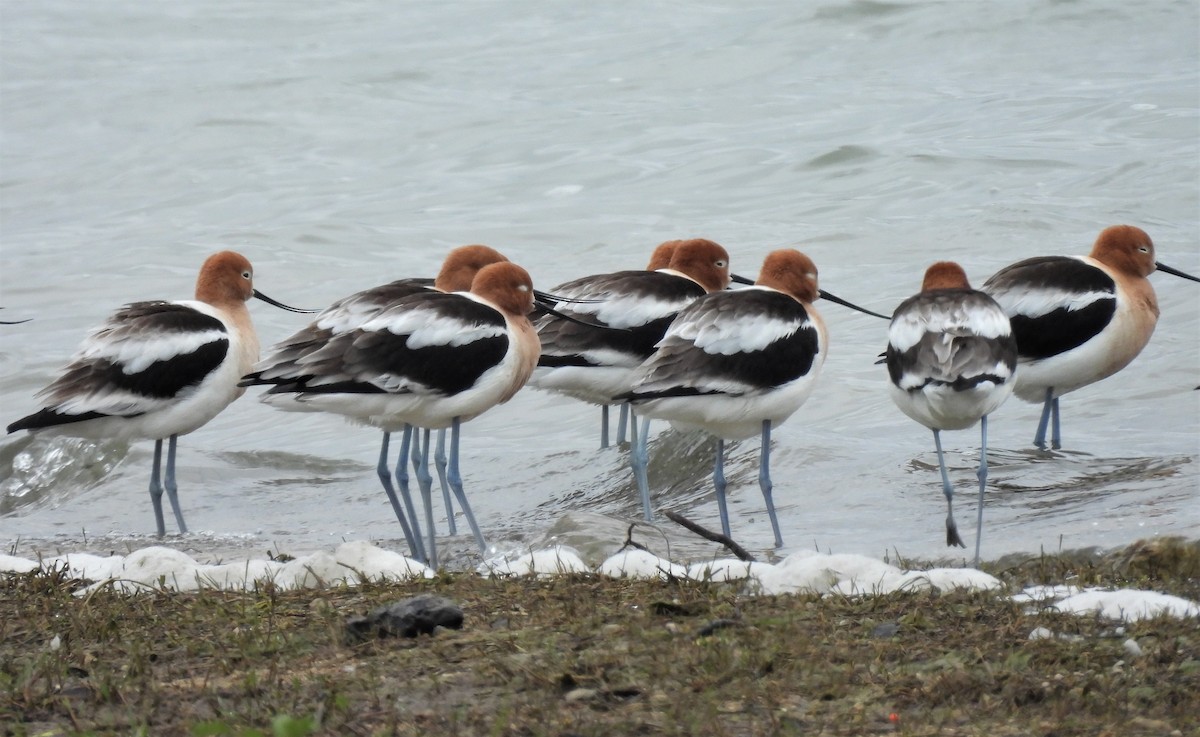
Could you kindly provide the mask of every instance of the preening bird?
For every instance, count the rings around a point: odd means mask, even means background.
[[[941,431],[966,429],[978,423],[981,427],[980,465],[978,469],[979,499],[975,559],[978,566],[987,471],[987,417],[1013,393],[1018,348],[1007,317],[992,297],[971,288],[964,270],[955,262],[938,262],[927,268],[920,293],[903,301],[894,313],[888,332],[889,342],[885,353],[891,398],[906,415],[932,430],[948,509],[946,521],[947,545],[965,547],[953,516],[953,488],[946,470],[940,435]]]

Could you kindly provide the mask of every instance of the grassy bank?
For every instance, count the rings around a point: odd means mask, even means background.
[[[800,596],[746,597],[733,585],[605,580],[593,577],[495,580],[460,573],[412,583],[296,591],[156,593],[130,597],[103,590],[75,597],[81,583],[52,572],[0,576],[0,732],[5,735],[393,735],[814,735],[818,734],[1003,735],[1194,735],[1200,727],[1200,621],[1163,618],[1124,625],[1082,616],[1028,611],[1005,595],[925,592],[861,598]],[[1200,544],[1167,541],[1137,545],[1108,555],[1070,554],[998,561],[984,568],[1009,584],[1009,594],[1033,582],[1148,588],[1200,601]],[[407,640],[389,639],[346,645],[343,623],[373,607],[424,592],[452,598],[465,610],[465,628]],[[1029,640],[1035,627],[1078,637]],[[1126,649],[1129,637],[1137,641],[1140,656]]]

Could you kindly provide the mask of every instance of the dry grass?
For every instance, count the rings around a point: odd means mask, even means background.
[[[421,582],[286,592],[265,585],[258,592],[121,595],[102,590],[84,598],[73,595],[82,584],[55,572],[0,576],[0,734],[9,735],[698,735],[1143,735],[1196,734],[1200,727],[1200,622],[1165,618],[1128,625],[1122,635],[1111,622],[1047,612],[1029,613],[1003,595],[928,592],[861,598],[799,596],[747,597],[730,585],[605,580],[593,577],[491,580],[464,573]],[[986,568],[1016,589],[1027,584],[1056,582],[1149,588],[1200,600],[1200,544],[1168,541],[1137,545],[1105,557],[1083,554],[1001,561]],[[376,640],[353,646],[343,644],[343,621],[372,607],[419,593],[435,593],[458,601],[467,615],[464,629],[411,640]],[[1029,641],[1029,632],[1040,626],[1083,638]],[[1122,644],[1134,637],[1145,652],[1132,658]]]

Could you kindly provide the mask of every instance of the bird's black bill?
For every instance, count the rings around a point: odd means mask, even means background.
[[[601,300],[574,300],[564,299],[558,296],[535,290],[535,313],[549,314],[569,322],[601,330],[619,330],[628,333],[628,328],[615,328],[592,321],[579,319],[554,309],[554,305],[560,302],[592,302]]]
[[[862,313],[890,321],[891,317],[865,309],[828,292],[824,290],[818,290],[819,297]]]
[[[731,282],[739,284],[748,285],[753,285],[755,282],[755,280],[736,274],[731,273],[730,276]]]
[[[539,310],[569,322],[585,326],[599,330],[613,330],[625,332],[629,332],[629,328],[616,328],[604,324],[578,319],[555,309],[551,306],[547,304],[538,302],[536,306]]]
[[[534,289],[535,298],[540,304],[547,305],[552,305],[559,302],[576,303],[596,303],[604,301],[597,299],[590,299],[572,298],[556,295],[546,292],[540,290]]]
[[[1165,265],[1160,262],[1156,262],[1156,269],[1160,271],[1190,280],[1200,282],[1200,278],[1191,275],[1181,271]]]
[[[28,322],[33,318],[28,318],[23,320],[9,321],[0,321],[0,324],[7,325],[13,325]],[[1,306],[0,309],[4,309]]]
[[[252,293],[254,297],[271,305],[290,312],[306,314],[314,314],[320,312],[320,310],[314,309],[305,309],[292,307],[277,301],[267,296],[256,289]]]

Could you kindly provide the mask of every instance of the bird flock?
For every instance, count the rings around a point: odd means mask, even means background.
[[[919,292],[900,303],[890,317],[861,308],[819,288],[816,264],[796,249],[768,253],[754,281],[732,274],[727,249],[707,239],[671,240],[654,249],[646,268],[586,276],[538,292],[527,271],[490,247],[474,245],[452,249],[435,278],[406,278],[349,295],[316,314],[312,321],[259,356],[259,343],[246,303],[255,297],[288,311],[315,313],[276,302],[255,289],[250,261],[232,250],[213,254],[201,266],[193,300],[136,302],[123,306],[89,334],[56,379],[36,395],[44,406],[8,425],[7,431],[156,441],[149,488],[159,537],[167,533],[161,499],[165,489],[180,533],[186,532],[175,476],[177,439],[208,422],[250,387],[262,387],[261,401],[277,410],[334,414],[382,431],[377,474],[414,558],[438,567],[432,501],[436,472],[450,534],[455,534],[455,503],[483,553],[487,543],[464,492],[460,464],[460,427],[529,386],[602,407],[601,446],[609,446],[608,407],[619,406],[618,444],[629,430],[631,466],[647,521],[654,517],[647,445],[650,420],[663,420],[680,429],[700,429],[716,438],[712,478],[724,537],[731,538],[723,463],[726,442],[758,437],[761,444],[758,480],[777,547],[783,545],[770,472],[771,432],[799,409],[814,390],[828,351],[829,335],[814,302],[823,299],[890,321],[880,363],[886,364],[890,397],[904,414],[932,431],[947,505],[946,544],[965,547],[953,515],[953,491],[942,454],[941,431],[981,427],[975,560],[978,565],[986,484],[988,417],[1011,396],[1044,405],[1033,443],[1040,448],[1061,448],[1059,397],[1122,370],[1149,341],[1160,312],[1148,277],[1157,270],[1195,281],[1200,279],[1159,263],[1150,236],[1136,226],[1118,225],[1103,229],[1088,256],[1035,257],[1005,267],[973,290],[961,265],[946,261],[928,266]],[[425,514],[419,518],[409,484],[414,478]],[[399,453],[391,466],[391,434],[400,433]]]

